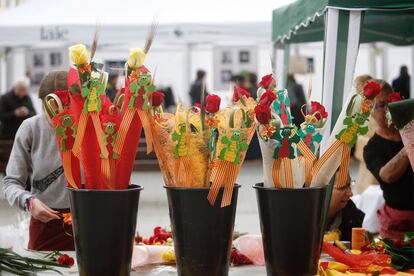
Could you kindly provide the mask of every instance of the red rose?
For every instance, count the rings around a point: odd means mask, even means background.
[[[275,79],[274,81],[273,76],[272,74],[268,74],[268,75],[263,76],[261,80],[258,85],[260,86],[258,87],[264,87],[262,88],[268,89],[270,85],[275,85]]]
[[[68,106],[70,103],[70,95],[69,91],[55,91],[54,94],[59,97],[60,100],[63,106]]]
[[[389,94],[388,97],[388,101],[389,103],[396,102],[402,100],[400,93],[401,92],[393,92]]]
[[[74,264],[74,259],[66,254],[64,254],[60,256],[59,257],[57,260],[58,263],[62,265],[69,266],[73,266]]]
[[[324,106],[318,102],[314,101],[311,101],[311,107],[309,112],[307,113],[313,115],[319,120],[322,118],[327,118],[328,114],[326,111]]]
[[[363,90],[364,96],[368,99],[374,99],[381,91],[381,85],[374,81],[370,81],[366,83],[364,87],[364,92]]]
[[[160,106],[163,102],[165,96],[163,92],[160,92],[156,91],[152,93],[152,106],[156,107]]]
[[[206,99],[206,104],[205,108],[208,113],[214,113],[218,112],[220,107],[221,99],[218,95],[212,94],[210,95],[208,95]]]
[[[235,85],[234,88],[233,101],[235,102],[239,101],[240,97],[240,96],[244,96],[248,98],[249,97],[251,96],[249,92],[243,88],[239,86]]]
[[[272,102],[276,99],[276,94],[269,90],[268,90],[263,93],[260,99],[259,104],[264,105],[270,106]]]
[[[271,111],[269,106],[267,105],[258,104],[255,108],[255,113],[257,121],[261,123],[262,124],[268,124],[271,118]]]

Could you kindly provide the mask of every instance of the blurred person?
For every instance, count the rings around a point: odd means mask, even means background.
[[[392,81],[392,87],[394,91],[399,92],[403,99],[409,99],[410,97],[410,75],[408,74],[408,70],[407,66],[401,66],[400,69],[400,74],[397,78]]]
[[[3,95],[0,99],[0,120],[2,124],[0,134],[0,139],[9,140],[13,140],[19,127],[24,120],[35,115],[36,113],[31,99],[28,93],[28,87],[25,81],[21,81],[16,83],[12,90]]]
[[[74,244],[71,225],[65,224],[61,214],[69,212],[69,200],[66,188],[66,182],[56,140],[55,133],[45,114],[42,113],[24,121],[17,132],[3,182],[3,193],[11,206],[30,212],[29,242],[28,248],[32,250],[52,251],[57,250],[74,250]],[[67,71],[55,71],[46,75],[41,82],[38,93],[39,98],[43,100],[45,96],[58,90],[67,90]],[[28,181],[31,185],[30,191],[26,191]]]
[[[291,114],[293,117],[293,123],[299,128],[301,127],[300,126],[304,121],[301,111],[302,106],[306,104],[307,102],[305,94],[302,85],[298,84],[293,74],[289,74],[288,77],[287,84],[287,88],[291,106],[290,108],[291,110]]]
[[[201,103],[201,90],[203,89],[203,85],[205,85],[206,72],[203,70],[198,70],[196,74],[196,79],[192,85],[191,86],[189,94],[190,96],[191,101],[191,105],[193,105],[196,103]],[[206,87],[204,87],[205,91],[205,95],[207,95],[207,91]]]
[[[336,173],[336,177],[334,186],[329,207],[326,228],[326,230],[332,231],[338,229],[341,233],[341,240],[347,241],[351,241],[352,235],[352,228],[361,227],[364,219],[365,215],[361,210],[359,210],[351,199],[352,195],[353,196],[351,184],[352,183],[349,174],[348,177],[347,184],[343,187],[338,187],[337,183],[338,177],[338,173]]]
[[[164,103],[164,107],[165,111],[172,113],[175,113],[176,109],[176,105],[173,91],[171,87],[169,86],[162,89],[160,89],[164,94],[165,95],[163,105]]]
[[[367,168],[363,156],[363,150],[369,139],[373,136],[375,132],[376,124],[374,120],[370,120],[367,124],[368,128],[367,134],[358,136],[354,152],[354,156],[359,162],[358,176],[356,180],[356,186],[354,191],[356,194],[360,194],[370,185],[375,185],[379,184],[377,180]],[[355,92],[362,93],[366,82],[372,80],[372,77],[369,75],[361,75],[356,77],[353,84]]]
[[[258,83],[258,79],[256,74],[254,73],[249,73],[248,78],[249,83],[249,87],[248,91],[249,91],[251,96],[255,99],[257,98]]]
[[[393,91],[390,85],[382,80],[376,80],[381,86],[381,92],[375,99],[374,107],[371,113],[371,117],[376,121],[377,125],[375,133],[364,148],[364,157],[368,170],[373,174],[380,184],[383,194],[385,202],[385,206],[378,211],[378,215],[380,226],[380,235],[384,238],[400,239],[404,232],[414,231],[414,173],[411,166],[399,132],[392,123],[389,127],[386,117],[388,96]]]
[[[233,83],[234,81],[234,84],[245,89],[246,89],[247,85],[246,84],[246,78],[245,76],[241,74],[236,74],[238,75],[233,75],[232,80]]]
[[[106,90],[106,94],[107,96],[110,100],[113,103],[118,92],[117,86],[118,80],[118,75],[109,75]]]

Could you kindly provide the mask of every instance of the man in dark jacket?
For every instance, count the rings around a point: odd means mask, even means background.
[[[394,79],[392,82],[392,87],[394,91],[400,92],[400,95],[405,99],[409,99],[410,97],[410,75],[408,74],[408,70],[407,66],[401,66],[400,70],[400,74],[398,78]]]
[[[353,195],[351,187],[351,181],[349,176],[348,180],[346,185],[342,187],[338,187],[336,182],[333,190],[328,213],[327,224],[326,230],[331,230],[339,229],[341,233],[341,240],[346,241],[351,241],[352,235],[352,228],[361,227],[364,219],[365,215],[361,210],[359,210],[350,198]]]
[[[198,70],[195,82],[191,86],[189,94],[191,99],[191,105],[193,105],[196,103],[201,103],[201,91],[203,87],[204,79],[205,81],[206,72],[202,70]],[[205,92],[205,96],[207,96],[206,89],[204,86]]]
[[[27,86],[25,82],[17,82],[13,89],[0,97],[0,118],[1,124],[0,139],[9,140],[13,140],[18,129],[22,122],[26,119],[35,115],[36,113],[34,109],[33,104],[29,95]]]

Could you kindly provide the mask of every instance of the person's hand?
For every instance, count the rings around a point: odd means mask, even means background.
[[[42,202],[39,200],[35,198],[33,198],[31,204],[30,212],[32,217],[44,223],[46,223],[52,220],[56,219],[60,219],[60,218],[58,214],[60,213],[51,209]]]
[[[27,107],[23,106],[21,107],[20,108],[21,112],[23,115],[23,117],[25,117],[29,115],[29,109]]]
[[[20,108],[16,108],[14,112],[15,116],[18,117],[22,118],[23,117],[27,117],[28,113],[29,115],[29,110],[25,107],[18,107]]]

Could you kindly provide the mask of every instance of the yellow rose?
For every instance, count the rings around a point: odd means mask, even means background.
[[[80,65],[85,64],[89,62],[89,54],[87,49],[85,45],[81,44],[77,44],[72,46],[69,48],[70,57],[70,60],[73,64],[78,65]]]
[[[127,61],[128,66],[131,68],[137,68],[143,65],[146,55],[144,52],[141,48],[135,48],[130,50],[130,55]]]

